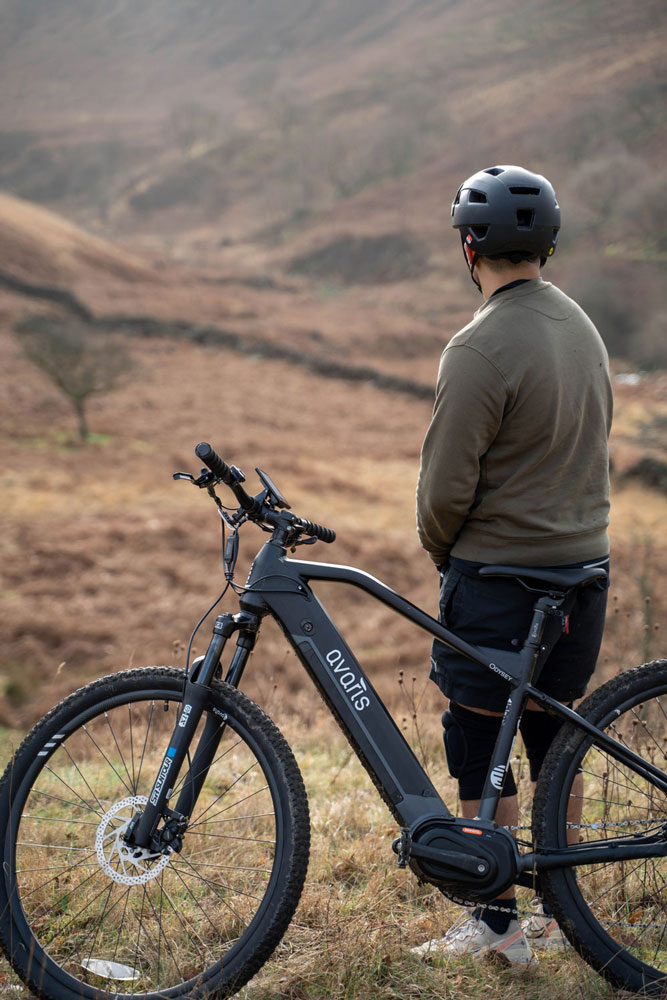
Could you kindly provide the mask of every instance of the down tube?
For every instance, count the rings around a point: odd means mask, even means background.
[[[262,590],[262,598],[281,626],[322,696],[332,711],[351,745],[399,824],[408,827],[427,814],[448,817],[452,816],[357,661],[314,593],[306,586],[297,598],[294,591]]]

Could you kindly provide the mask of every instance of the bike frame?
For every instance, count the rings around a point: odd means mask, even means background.
[[[521,650],[514,652],[470,645],[375,577],[350,566],[289,559],[282,544],[272,539],[263,546],[252,565],[240,602],[241,613],[218,616],[207,653],[195,663],[185,686],[184,705],[188,707],[175,730],[164,760],[177,775],[203,710],[207,690],[220,665],[220,658],[228,638],[237,633],[237,648],[225,679],[237,686],[255,642],[261,619],[268,614],[275,618],[400,826],[408,832],[427,819],[454,819],[357,660],[309,584],[317,581],[340,582],[360,588],[440,641],[506,680],[511,688],[481,799],[477,820],[492,826],[524,704],[530,697],[543,708],[584,730],[596,745],[667,793],[667,774],[532,685],[548,613],[553,613],[563,601],[553,594],[536,599],[530,630]],[[599,862],[608,859],[612,844],[616,860],[656,856],[656,837],[626,837],[518,855],[519,882],[533,886],[535,873],[543,869]],[[189,814],[218,745],[225,720],[209,720],[190,768],[190,776],[179,797],[175,812]],[[158,778],[134,838],[138,844],[146,844],[164,809],[170,788]]]

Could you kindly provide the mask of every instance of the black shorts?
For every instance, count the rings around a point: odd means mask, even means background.
[[[484,564],[452,558],[448,567],[441,575],[440,622],[470,644],[518,651],[528,632],[536,595],[528,592],[515,580],[501,577],[481,578],[476,571]],[[561,632],[534,685],[560,702],[570,702],[582,696],[593,673],[601,644],[606,611],[608,579],[579,588],[570,616],[568,633]],[[432,649],[430,677],[450,700],[465,706],[503,712],[511,686],[489,670],[434,640]],[[597,564],[609,571],[608,559],[602,558],[569,565],[572,569]],[[552,628],[559,627],[557,618],[549,620]]]

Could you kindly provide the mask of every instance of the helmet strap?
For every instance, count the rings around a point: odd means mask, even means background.
[[[475,276],[474,271],[478,258],[478,254],[470,247],[462,233],[461,232],[462,246],[464,255],[471,279],[481,294],[482,292],[481,284]]]

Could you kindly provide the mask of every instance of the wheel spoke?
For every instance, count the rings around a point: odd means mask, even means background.
[[[97,918],[94,922],[87,935],[83,940],[82,944],[92,935],[92,939],[88,956],[89,961],[93,956],[96,941],[102,925],[109,912],[109,904],[115,884],[111,882],[108,887],[107,894],[103,907]],[[81,945],[79,950],[83,951]]]
[[[49,765],[45,765],[44,770],[50,773],[68,789],[68,791],[75,795],[80,801],[86,809],[101,817],[104,811],[102,806],[96,798],[98,808],[94,807],[84,799],[77,790],[73,788],[58,774]]]
[[[240,921],[246,928],[249,924],[239,915],[231,904],[228,899],[221,895],[215,890],[218,888],[222,888],[238,895],[242,895],[255,900],[261,903],[261,897],[252,896],[239,890],[234,890],[229,886],[219,883],[215,883],[208,879],[198,875],[194,870],[185,872],[181,869],[176,868],[175,871],[177,871],[182,880],[185,875],[195,878],[206,884],[223,904],[228,909],[232,912],[236,919]]]
[[[79,940],[73,935],[72,947],[62,964],[66,966],[68,962],[76,961],[77,966],[81,964],[81,949]],[[107,909],[106,914],[107,918],[112,913],[120,903],[121,899],[125,898],[125,904],[127,907],[127,899],[129,895],[129,888],[128,891],[121,896]],[[113,881],[109,887],[109,897],[113,891],[114,884]],[[88,957],[92,959],[92,950]],[[78,956],[77,959],[73,959],[75,954]],[[63,943],[63,948],[65,947],[65,943]]]
[[[136,780],[135,776],[134,753],[133,735],[132,716],[132,705],[130,702],[128,705],[129,732],[130,740],[130,760],[132,768],[132,773],[131,786],[133,791],[136,792]]]
[[[105,720],[110,732],[115,746],[126,773],[127,777],[131,785],[132,781],[126,762],[124,755],[116,737],[111,721],[107,712],[105,712],[104,715]]]
[[[202,811],[197,817],[197,826],[201,823],[208,812],[215,804],[223,798],[241,781],[252,771],[259,767],[259,763],[256,761],[241,774]],[[238,803],[233,803],[227,808],[231,808]],[[269,787],[264,785],[264,788]]]
[[[103,813],[105,809],[76,762],[73,758],[68,747],[67,742],[62,743],[60,748],[64,751],[67,756],[86,787],[96,802],[101,812]]]
[[[196,822],[190,825],[189,830],[197,829],[202,822],[209,823],[217,817],[254,797],[269,788],[266,785],[250,793],[246,796],[230,804],[212,815],[207,817],[206,820],[202,820],[202,814],[199,815]],[[224,796],[225,792],[220,795],[211,805],[213,805]],[[220,822],[218,819],[216,822]]]
[[[28,891],[22,889],[21,894],[22,899],[27,899],[36,893],[41,892],[59,879],[60,875],[56,875],[51,878],[41,883],[37,886]],[[94,852],[90,850],[87,856],[90,860],[83,858],[79,860],[76,864],[66,866],[68,872],[73,872],[80,868],[87,867],[93,865],[98,866],[97,859],[93,860],[94,856]]]
[[[150,705],[149,716],[146,725],[146,730],[141,754],[138,767],[136,781],[135,791],[138,789],[147,747],[149,735],[151,731],[155,702],[151,701]]]
[[[144,897],[147,901],[152,912],[157,926],[157,953],[155,983],[159,987],[160,979],[160,948],[162,939],[164,939],[168,952],[172,959],[173,963],[181,982],[185,982],[186,977],[181,969],[173,951],[171,944],[164,931],[161,918],[157,914],[149,893],[147,887],[144,887],[146,891]],[[162,912],[162,892],[160,892],[160,912]],[[165,874],[163,870],[161,877]]]
[[[190,899],[191,899],[198,911],[203,915],[205,920],[210,926],[215,938],[219,937],[219,927],[213,922],[208,914],[185,881],[178,870],[174,869],[176,875]],[[210,950],[201,937],[199,933],[195,931],[197,937],[206,951],[208,951],[212,959],[214,957]],[[192,931],[188,928],[189,933]]]
[[[79,820],[66,817],[51,817],[47,816],[25,813],[23,815],[23,820],[33,820],[37,822],[58,823],[63,823],[77,825],[88,825],[96,828],[100,825],[91,821]]]
[[[262,897],[232,887],[225,883],[217,882],[197,873],[192,866],[188,864],[187,859],[183,859],[188,869],[187,871],[181,867],[173,866],[173,870],[181,873],[182,875],[194,878],[204,883],[214,891],[218,888],[253,900],[259,903],[262,901]],[[221,896],[222,902],[226,902]]]
[[[237,741],[229,747],[228,747],[211,762],[209,769],[213,767],[222,760],[242,743],[241,739]],[[188,768],[190,770],[179,778],[171,796],[175,796],[181,790],[192,768]],[[205,746],[210,746],[216,736],[214,733],[208,740]],[[199,771],[196,775],[192,775],[193,780],[197,779],[204,771]]]
[[[31,791],[31,795],[39,795],[48,799],[62,803],[76,809],[80,809],[82,807],[79,803],[68,800],[38,788],[33,788]],[[98,811],[83,800],[80,800],[84,803],[84,807],[89,811],[99,815]],[[76,820],[67,819],[66,822],[76,822]],[[96,826],[98,824],[92,824]]]
[[[116,775],[127,790],[129,795],[134,794],[134,787],[129,786],[123,777],[98,743],[91,734],[87,726],[83,726],[82,729]]]

